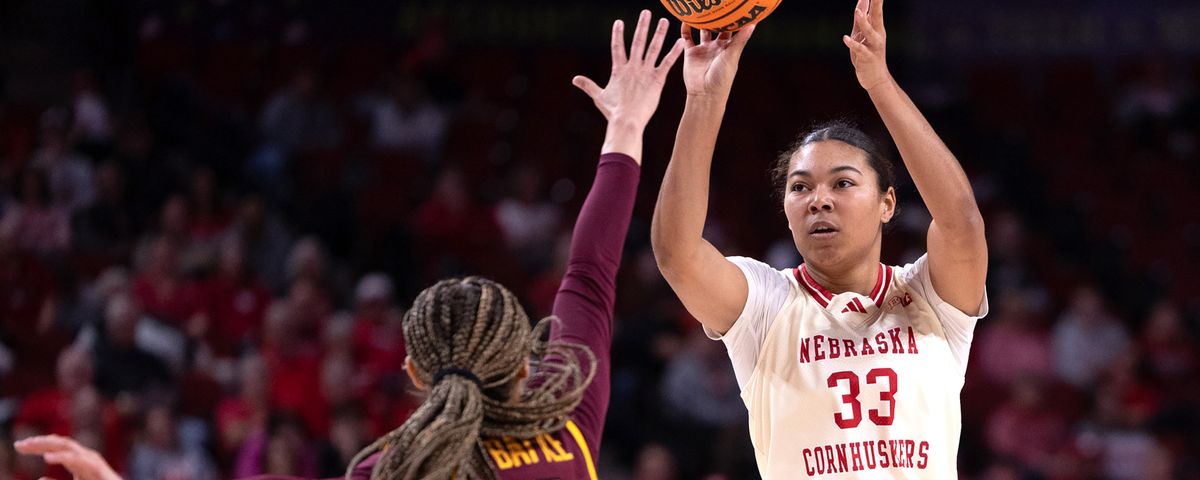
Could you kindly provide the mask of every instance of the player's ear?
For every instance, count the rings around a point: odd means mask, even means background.
[[[419,390],[427,390],[427,386],[420,378],[414,362],[412,362],[410,356],[406,356],[404,362],[404,369],[415,387]]]
[[[894,187],[888,187],[887,191],[882,196],[882,201],[883,211],[881,217],[881,222],[886,224],[892,219],[895,213],[896,203],[897,201]]]

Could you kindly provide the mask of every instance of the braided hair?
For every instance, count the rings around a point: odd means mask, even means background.
[[[420,381],[430,386],[428,396],[404,424],[364,448],[351,461],[346,474],[348,480],[357,464],[379,451],[384,452],[371,473],[371,480],[396,479],[496,478],[480,442],[481,437],[511,436],[528,437],[562,428],[570,412],[578,405],[595,372],[596,357],[585,345],[542,341],[554,317],[543,319],[534,328],[514,295],[500,284],[480,277],[442,280],[421,292],[403,319],[403,329],[408,354]],[[522,368],[530,357],[553,361],[538,362],[517,398],[511,398]]]

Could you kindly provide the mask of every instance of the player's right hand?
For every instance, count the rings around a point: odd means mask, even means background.
[[[725,99],[729,94],[738,66],[738,62],[746,44],[754,32],[756,25],[749,26],[735,33],[725,32],[714,38],[711,32],[703,30],[699,32],[700,44],[695,43],[691,26],[683,24],[681,28],[681,37],[687,47],[684,53],[683,75],[686,88],[689,96]]]
[[[15,442],[14,446],[17,452],[28,455],[41,455],[46,463],[61,465],[71,473],[76,480],[121,480],[121,478],[111,467],[100,454],[93,450],[83,446],[71,438],[57,435],[46,435],[26,438]]]
[[[682,52],[684,46],[682,41],[677,41],[661,61],[657,61],[661,52],[669,23],[666,19],[660,19],[653,37],[648,40],[648,36],[651,13],[647,10],[642,10],[627,54],[624,37],[624,23],[620,20],[614,22],[611,39],[612,69],[606,86],[602,88],[589,78],[582,76],[574,76],[572,83],[588,95],[610,124],[620,124],[632,127],[639,131],[646,126],[658,105],[665,79],[671,68]]]

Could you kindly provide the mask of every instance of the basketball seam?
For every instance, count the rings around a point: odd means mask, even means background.
[[[742,2],[723,15],[714,19],[702,22],[689,23],[695,26],[705,25],[713,23],[721,20],[733,14],[738,12],[743,6],[752,0],[743,0]]]

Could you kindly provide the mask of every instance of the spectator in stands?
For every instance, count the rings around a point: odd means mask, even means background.
[[[368,373],[371,385],[403,383],[400,367],[406,355],[402,327],[403,310],[394,304],[392,281],[383,273],[373,273],[365,276],[360,280],[355,293],[356,309],[354,315],[353,347],[360,357],[363,368]]]
[[[92,205],[78,213],[74,218],[75,232],[75,247],[85,253],[100,256],[106,261],[113,262],[122,260],[130,254],[141,228],[141,220],[128,195],[126,181],[119,164],[112,161],[101,163],[96,171],[96,200]]]
[[[269,290],[253,273],[247,263],[240,240],[235,236],[228,236],[221,242],[217,272],[203,285],[203,307],[206,333],[204,337],[217,356],[222,357],[235,356],[248,346],[255,345],[260,337],[263,320],[266,310],[272,300]]]
[[[131,449],[128,476],[129,480],[156,480],[169,479],[216,480],[219,476],[214,464],[205,451],[197,445],[190,445],[182,441],[179,437],[175,415],[170,408],[161,405],[152,407],[144,414],[141,434]]]
[[[681,467],[681,474],[688,479],[701,474],[732,471],[743,449],[738,447],[739,434],[744,431],[747,414],[741,396],[741,391],[723,347],[719,343],[710,341],[697,329],[690,329],[691,334],[686,341],[684,348],[668,362],[661,381],[662,411],[674,423],[673,435],[669,440],[681,457],[701,460]]]
[[[545,195],[541,173],[531,165],[522,165],[515,170],[508,183],[512,188],[511,194],[500,201],[496,209],[496,218],[504,235],[504,240],[516,257],[521,259],[527,272],[534,274],[549,266],[555,238],[559,230],[561,212],[558,206],[548,201]]]
[[[5,208],[4,214],[0,221],[0,235],[13,247],[19,250],[41,254],[60,255],[66,252],[71,242],[70,216],[68,210],[55,204],[53,200],[47,175],[42,169],[32,168],[21,173],[15,202]]]
[[[136,410],[147,398],[160,396],[170,389],[173,379],[168,367],[161,359],[138,346],[136,342],[136,334],[141,315],[138,305],[127,295],[116,295],[111,298],[106,307],[105,329],[95,345],[95,379],[97,387],[109,398],[115,398],[122,412],[127,414]]]
[[[1124,351],[1130,342],[1122,324],[1106,310],[1099,292],[1093,286],[1083,286],[1076,289],[1068,309],[1059,318],[1053,331],[1053,342],[1055,370],[1059,377],[1077,388],[1091,388],[1098,379]]]
[[[70,133],[70,138],[74,140],[79,148],[96,158],[100,158],[110,151],[114,127],[112,116],[104,100],[96,88],[94,75],[89,71],[84,70],[76,73],[73,80],[72,113],[74,120]]]
[[[313,478],[316,474],[316,452],[309,439],[303,422],[299,418],[287,413],[274,414],[269,420],[267,428],[254,433],[245,443],[239,453],[234,473],[235,478],[243,478],[263,474]]]
[[[302,418],[309,430],[319,435],[325,433],[328,420],[328,412],[321,394],[321,377],[322,359],[319,344],[302,336],[295,313],[295,307],[286,301],[278,301],[268,309],[264,323],[263,357],[267,368],[267,377],[271,379],[269,386],[271,405],[278,410],[294,412]]]
[[[265,429],[271,409],[268,386],[272,383],[262,356],[248,355],[241,359],[238,365],[236,394],[222,399],[216,409],[214,420],[219,449],[223,456],[229,457],[236,453],[253,432]]]
[[[1001,293],[998,307],[992,313],[991,320],[980,326],[982,331],[977,333],[975,345],[979,362],[979,371],[988,381],[1002,385],[1008,385],[1021,378],[1047,378],[1052,376],[1053,363],[1050,337],[1041,326],[1039,317],[1027,309],[1023,291],[1009,291]]]
[[[285,269],[292,242],[291,234],[278,215],[271,211],[261,195],[247,194],[240,199],[234,219],[227,232],[228,236],[236,238],[243,248],[243,261],[247,262],[247,268],[263,281],[271,293],[284,291],[287,277]]]
[[[1008,401],[992,412],[987,424],[986,438],[993,455],[1016,461],[1026,468],[1048,476],[1058,473],[1059,456],[1067,442],[1069,430],[1067,420],[1055,406],[1045,400],[1044,385],[1035,380],[1021,379],[1012,384]]]
[[[360,108],[370,120],[370,143],[376,150],[407,150],[423,153],[431,160],[435,159],[443,146],[446,135],[449,118],[449,112],[430,98],[425,86],[414,76],[402,72],[391,78],[387,95],[376,95],[365,97],[360,103]]]
[[[81,348],[73,347],[64,350],[58,355],[56,383],[53,387],[37,391],[24,398],[17,411],[14,420],[14,431],[25,433],[32,432],[69,435],[75,430],[72,424],[74,420],[62,413],[71,411],[71,406],[76,394],[90,386],[93,376],[93,363],[89,352]]]
[[[44,112],[41,119],[42,146],[34,154],[31,165],[44,171],[48,178],[50,196],[54,204],[62,207],[72,214],[89,206],[95,198],[91,160],[74,152],[68,138],[71,120],[69,112],[65,109],[57,107]]]
[[[1140,342],[1140,349],[1145,352],[1149,368],[1160,382],[1167,385],[1187,385],[1195,376],[1197,363],[1200,362],[1200,353],[1190,332],[1186,329],[1179,309],[1171,302],[1164,301],[1155,305],[1144,325]]]
[[[179,246],[166,235],[149,240],[147,256],[133,282],[132,291],[134,296],[146,313],[163,322],[174,326],[182,331],[186,331],[189,323],[198,311],[199,293],[197,286],[187,280],[181,273]]]

